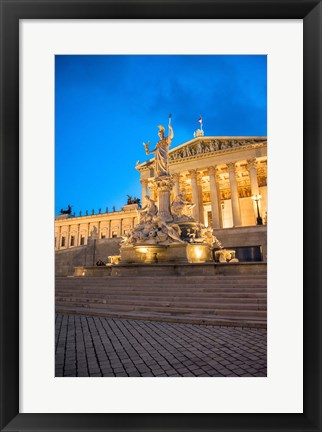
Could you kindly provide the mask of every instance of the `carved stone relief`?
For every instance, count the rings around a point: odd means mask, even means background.
[[[262,142],[262,140],[254,139],[247,140],[229,139],[213,139],[215,140],[199,141],[183,147],[177,150],[172,151],[169,155],[169,160],[174,161],[191,157],[193,156],[216,152],[234,148],[238,148],[249,145],[258,144]]]

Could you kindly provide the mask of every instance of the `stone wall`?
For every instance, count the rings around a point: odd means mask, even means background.
[[[98,239],[94,241],[90,240],[88,245],[55,251],[55,267],[57,276],[73,275],[74,267],[81,266],[93,266],[99,258],[106,263],[109,255],[120,255],[120,244],[121,238],[113,238],[111,239]],[[225,248],[231,248],[245,246],[261,246],[262,250],[262,258],[265,263],[267,260],[267,225],[257,226],[220,229],[214,232]]]
[[[222,243],[225,248],[230,248],[246,246],[261,246],[262,250],[262,258],[265,263],[267,260],[267,228],[266,224],[261,226],[254,226],[233,228],[219,229],[214,232],[219,241]]]
[[[95,265],[96,261],[100,259],[106,263],[108,255],[119,255],[120,245],[121,238],[113,238],[111,239],[104,239],[90,240],[88,245],[82,246],[61,250],[55,251],[55,271],[57,276],[61,276],[72,275],[76,266],[90,266]]]

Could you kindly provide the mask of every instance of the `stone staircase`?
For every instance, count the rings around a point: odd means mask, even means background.
[[[56,277],[56,313],[80,314],[133,319],[141,319],[171,322],[231,326],[254,327],[262,328],[266,327],[266,297],[267,286],[265,273],[258,275],[226,275],[204,276],[191,276],[117,277]]]

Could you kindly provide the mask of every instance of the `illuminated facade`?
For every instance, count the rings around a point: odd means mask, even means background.
[[[188,142],[174,148],[169,153],[169,169],[175,184],[172,193],[172,199],[181,191],[187,199],[196,204],[194,211],[194,217],[207,226],[211,226],[215,229],[256,225],[257,211],[257,206],[252,197],[260,194],[259,211],[265,222],[267,217],[267,137],[210,137],[199,136]],[[157,202],[158,198],[153,188],[153,159],[152,159],[135,167],[140,173],[140,179],[142,186],[142,201],[144,205],[144,196],[149,195]]]
[[[178,193],[184,193],[186,199],[196,204],[193,210],[195,219],[218,230],[225,228],[255,226],[259,210],[264,223],[267,221],[267,137],[226,137],[202,136],[203,131],[198,130],[194,139],[174,148],[169,151],[169,168],[174,182],[174,186],[171,194],[171,202]],[[99,239],[121,237],[137,224],[137,204],[131,204],[123,207],[121,211],[74,217],[63,215],[57,216],[55,220],[55,250],[87,245],[89,236],[94,236]],[[158,204],[157,192],[153,189],[153,158],[143,163],[136,165],[142,187],[142,205],[145,206],[145,196],[148,195]],[[251,197],[261,195],[258,211],[256,203]]]

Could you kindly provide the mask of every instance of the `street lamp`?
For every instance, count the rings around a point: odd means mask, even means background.
[[[260,194],[259,194],[252,196],[252,199],[256,202],[257,208],[257,225],[263,225],[263,223],[262,219],[260,215],[259,208],[259,202],[262,197]]]

